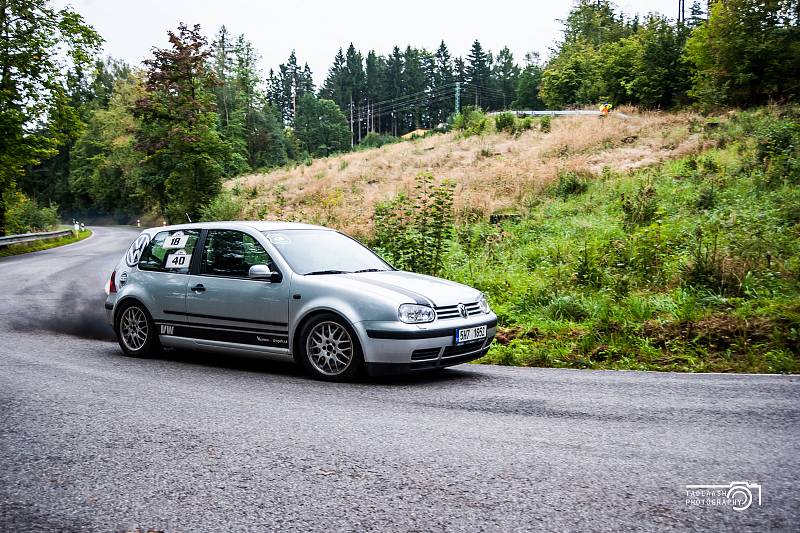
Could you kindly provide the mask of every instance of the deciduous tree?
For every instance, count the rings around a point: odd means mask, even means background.
[[[57,148],[74,137],[81,123],[67,96],[67,72],[63,59],[72,71],[91,64],[92,58],[102,41],[99,35],[83,21],[82,17],[70,8],[54,9],[48,0],[0,0],[0,33],[2,40],[0,47],[0,170],[0,236],[5,234],[7,204],[13,200],[16,181],[23,173],[25,168],[57,153]]]

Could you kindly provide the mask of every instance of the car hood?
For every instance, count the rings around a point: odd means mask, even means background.
[[[401,271],[384,271],[380,272],[358,273],[336,276],[347,283],[359,284],[371,292],[393,292],[398,299],[407,302],[415,302],[427,305],[442,306],[473,302],[478,299],[480,292],[470,287],[451,281],[425,275]]]

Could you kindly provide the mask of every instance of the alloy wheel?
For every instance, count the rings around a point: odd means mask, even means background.
[[[128,349],[135,352],[141,349],[147,341],[149,330],[147,318],[142,310],[136,306],[131,306],[124,310],[121,318],[119,327],[121,340]]]
[[[328,376],[337,376],[346,370],[353,358],[353,343],[349,333],[342,325],[331,321],[327,321],[317,324],[309,333],[306,344],[306,351],[310,362],[317,371]]]

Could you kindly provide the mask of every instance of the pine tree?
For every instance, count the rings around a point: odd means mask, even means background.
[[[320,97],[332,100],[343,110],[349,107],[349,96],[346,97],[345,90],[346,65],[343,50],[340,48],[335,56],[333,63],[329,69],[328,74],[324,82],[320,91]]]
[[[503,99],[501,103],[503,110],[509,107],[516,95],[516,91],[520,74],[520,70],[514,61],[513,55],[508,47],[503,47],[499,53],[493,70],[493,74],[499,91],[498,97]]]
[[[312,72],[308,64],[309,63],[305,63],[299,82],[296,88],[298,97],[306,93],[314,93],[315,89]]]
[[[704,13],[702,9],[701,5],[699,1],[695,0],[692,4],[690,10],[690,16],[686,23],[689,28],[694,28],[698,26],[704,22]]]
[[[402,118],[403,132],[422,127],[422,109],[425,102],[423,93],[426,89],[426,77],[420,51],[408,45],[403,55],[402,94],[407,97],[400,110]]]
[[[392,110],[394,109],[392,100],[395,100],[403,95],[403,76],[404,64],[403,55],[396,45],[391,54],[387,59],[385,84],[384,93],[386,97],[387,103],[382,109],[386,113],[391,134],[397,136],[400,113]]]
[[[491,81],[491,70],[489,56],[483,49],[479,41],[476,39],[473,44],[469,53],[465,70],[465,75],[467,87],[463,94],[478,107],[485,103],[489,100]]]
[[[542,78],[543,68],[539,62],[539,54],[534,52],[526,54],[525,60],[526,64],[519,77],[516,89],[516,96],[511,108],[523,110],[537,110],[544,109],[544,105],[539,96],[539,91]]]
[[[381,131],[381,116],[376,111],[376,105],[384,99],[383,89],[385,74],[385,61],[383,57],[377,55],[374,50],[370,50],[367,55],[365,70],[365,96],[369,126],[369,131]]]
[[[353,43],[350,43],[345,56],[345,73],[343,83],[346,108],[345,115],[349,117],[352,132],[354,136],[354,141],[360,141],[362,137],[363,127],[363,118],[362,105],[364,101],[365,89],[365,75],[363,65],[363,61],[361,53],[355,49]]]
[[[432,84],[432,88],[433,98],[431,114],[432,120],[435,125],[446,121],[448,116],[453,112],[452,99],[454,88],[455,77],[453,69],[453,63],[448,48],[442,40],[435,54],[435,60]]]

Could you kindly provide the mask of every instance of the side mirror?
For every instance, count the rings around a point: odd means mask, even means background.
[[[255,265],[250,267],[248,274],[249,279],[255,280],[268,281],[272,282],[280,279],[280,273],[271,271],[268,266],[263,264]]]

